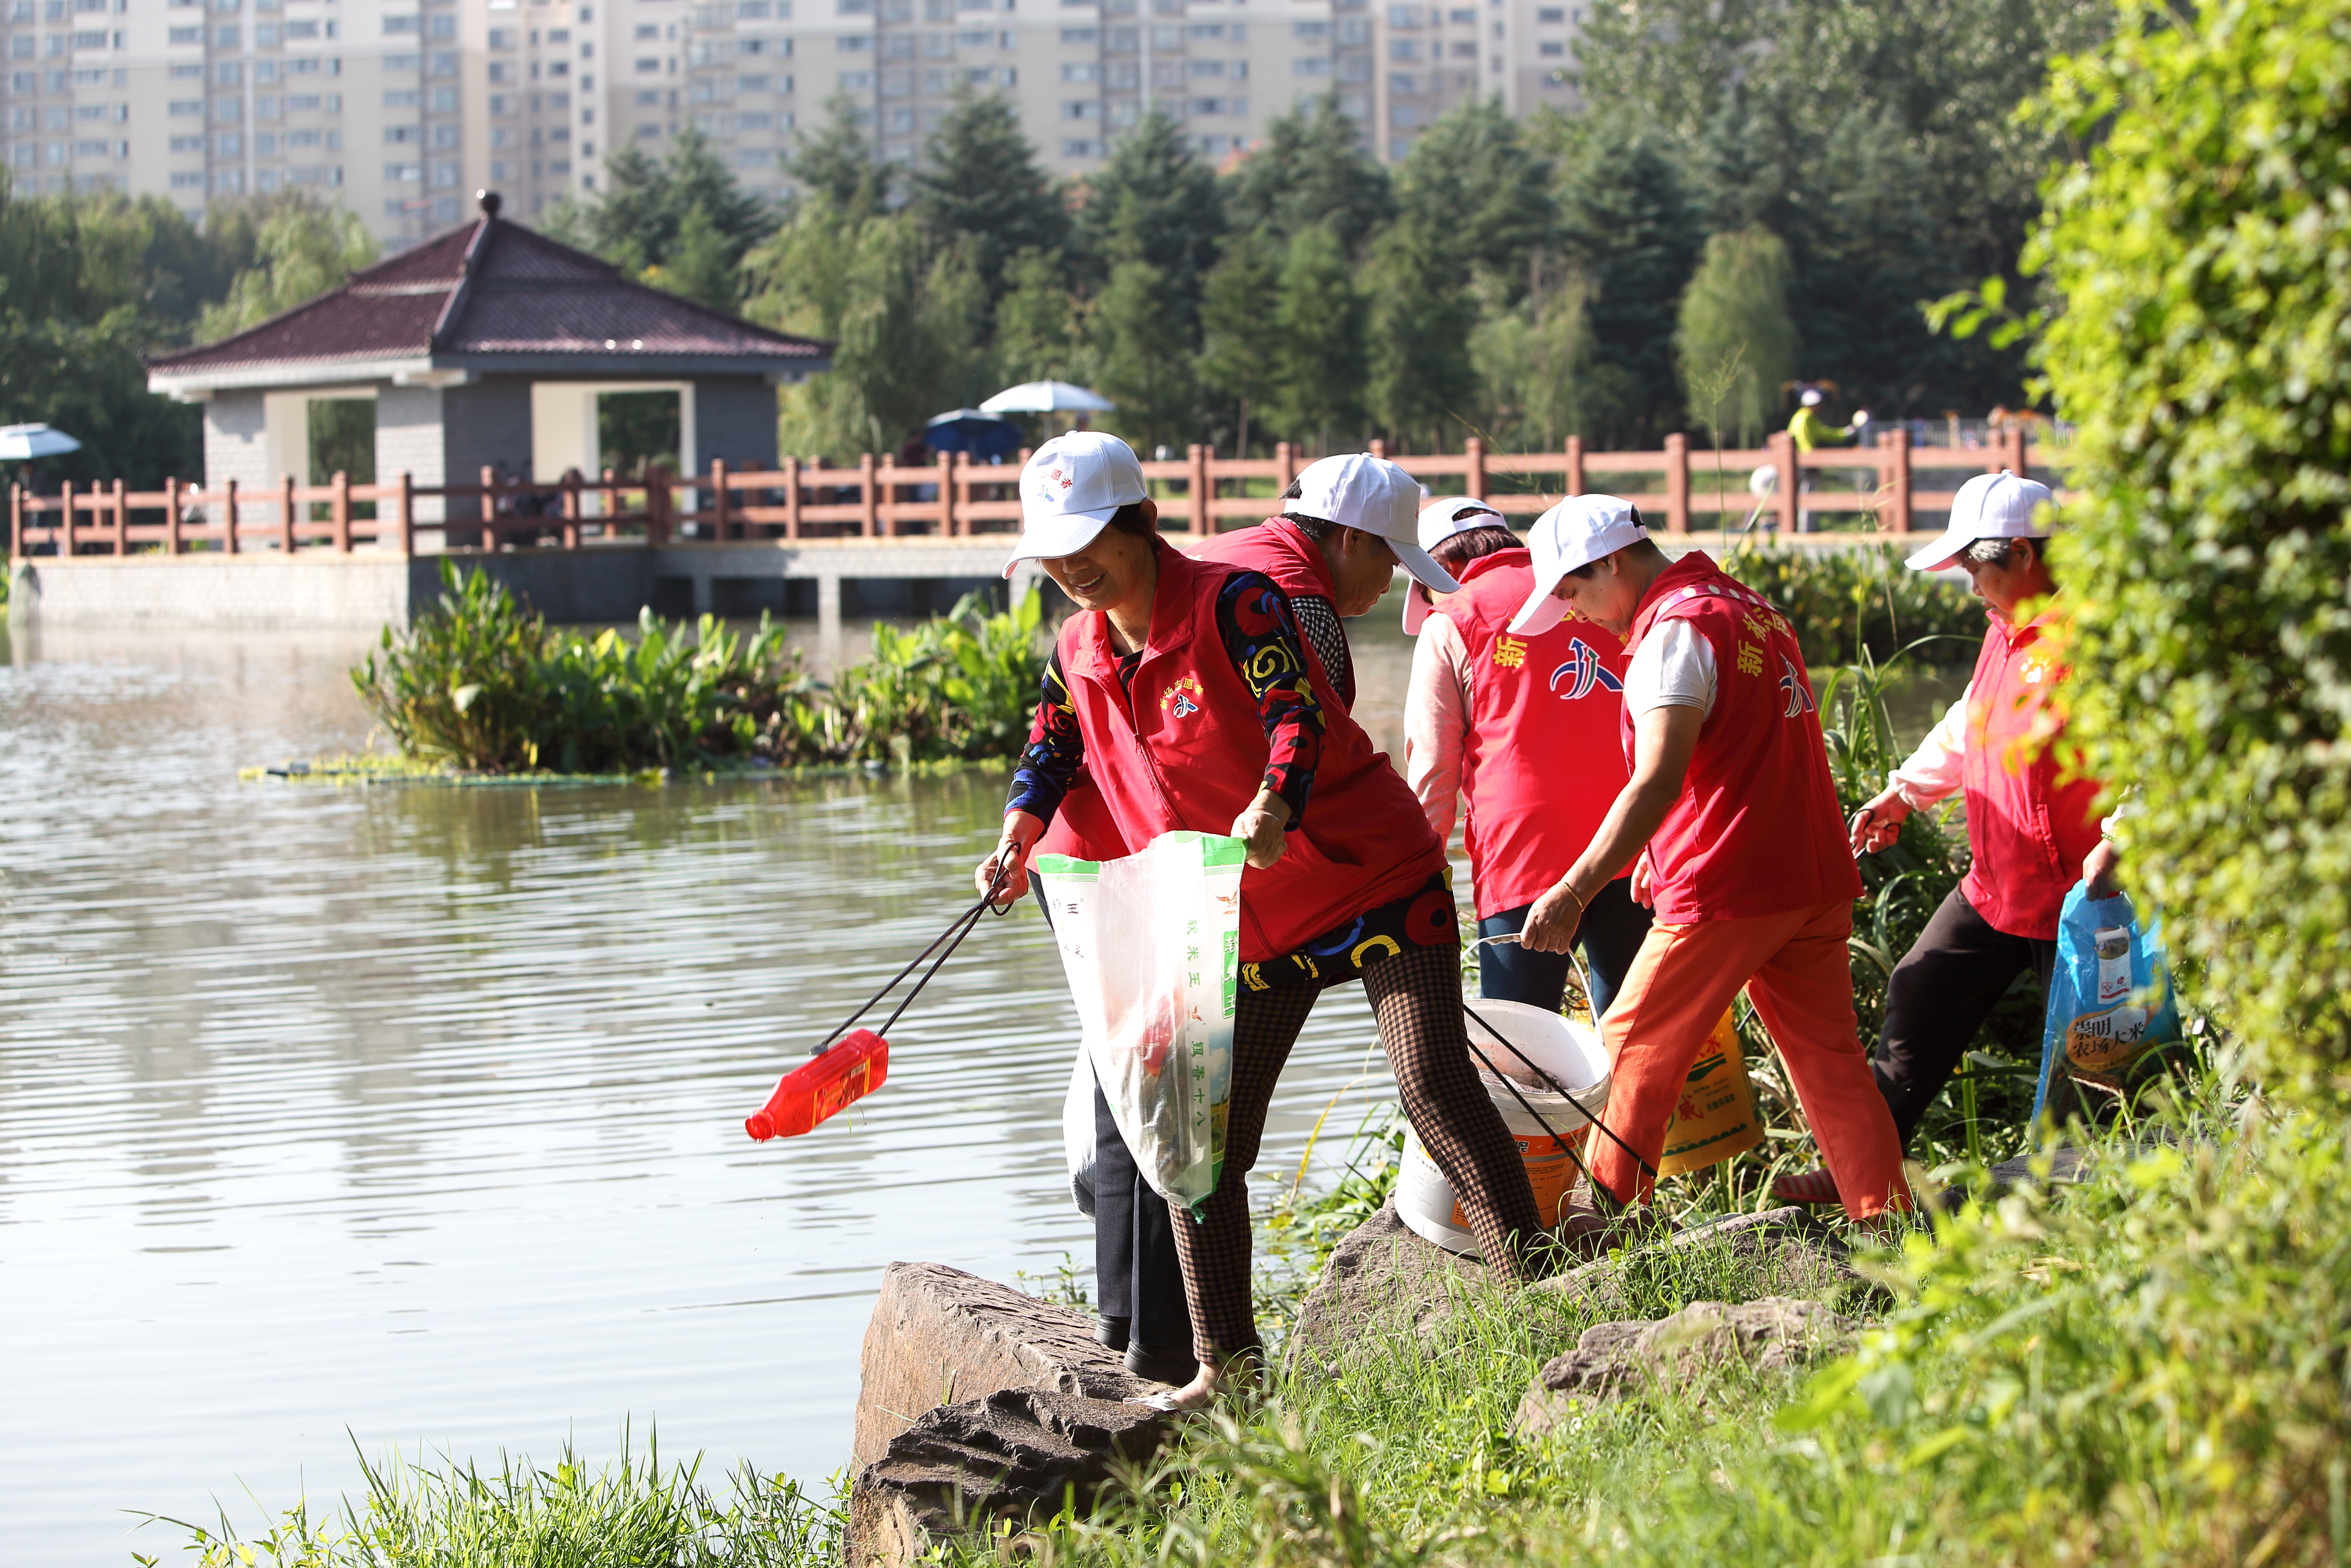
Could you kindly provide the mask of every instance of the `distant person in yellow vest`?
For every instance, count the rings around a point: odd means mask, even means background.
[[[1858,411],[1847,423],[1841,427],[1829,427],[1820,411],[1823,395],[1818,388],[1807,387],[1800,394],[1800,407],[1786,428],[1799,453],[1809,453],[1821,447],[1844,445],[1854,442],[1861,429],[1868,423],[1869,415],[1865,410]]]

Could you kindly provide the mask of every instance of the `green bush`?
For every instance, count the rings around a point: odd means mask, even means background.
[[[2207,966],[2210,990],[2276,1075],[2339,1099],[2351,1090],[2351,749],[2344,742],[2351,699],[2351,15],[2328,0],[2214,0],[2192,16],[2133,0],[2111,45],[2057,66],[2044,114],[2100,145],[2055,181],[2030,257],[2065,301],[2039,352],[2060,408],[2078,427],[2071,480],[2085,494],[2054,557],[2079,594],[2073,727],[2093,776],[2138,787],[2126,840],[2129,882],[2166,908],[2173,947]]]
[[[1967,589],[1906,568],[1903,552],[1893,546],[1820,551],[1742,542],[1721,558],[1723,570],[1778,604],[1793,624],[1808,665],[1814,669],[1855,663],[1865,654],[1883,664],[1914,643],[1922,661],[1939,664],[1972,663],[1986,625],[1983,606]]]
[[[688,763],[761,758],[783,765],[885,760],[905,763],[1015,755],[1023,744],[1041,674],[1039,596],[1033,591],[1014,611],[988,614],[979,595],[966,596],[951,614],[904,631],[876,625],[873,655],[820,683],[766,616],[748,635],[704,615],[693,631],[642,612],[634,638],[553,628],[481,571],[462,575],[444,561],[441,602],[403,634],[385,628],[381,651],[350,672],[360,694],[408,758],[483,771],[611,772]]]

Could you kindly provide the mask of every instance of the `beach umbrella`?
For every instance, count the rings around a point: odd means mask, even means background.
[[[38,423],[0,426],[0,460],[29,461],[39,458],[65,455],[80,450],[82,444],[75,438],[45,423]]]
[[[1017,425],[977,410],[964,407],[934,417],[925,423],[923,440],[935,452],[966,452],[977,456],[1001,456],[1016,452],[1022,444],[1022,435]]]
[[[996,393],[981,405],[982,410],[989,413],[1067,412],[1088,413],[1108,412],[1115,408],[1115,403],[1089,390],[1065,382],[1045,381],[1023,383]]]

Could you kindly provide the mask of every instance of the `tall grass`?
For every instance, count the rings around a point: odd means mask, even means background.
[[[444,561],[440,602],[403,633],[386,627],[380,650],[350,673],[359,693],[408,758],[487,772],[607,772],[758,758],[782,765],[895,760],[898,764],[1015,755],[1024,741],[1042,669],[1040,597],[1033,591],[1009,612],[990,613],[981,595],[966,596],[948,615],[904,631],[877,625],[872,655],[820,682],[768,617],[745,634],[705,614],[692,628],[643,612],[633,636],[553,628],[483,572],[459,573]]]
[[[502,1457],[497,1469],[394,1453],[377,1462],[361,1458],[365,1490],[314,1515],[305,1501],[266,1523],[257,1534],[243,1535],[224,1514],[211,1526],[150,1517],[184,1531],[190,1568],[828,1568],[840,1561],[840,1514],[787,1478],[763,1476],[745,1466],[716,1490],[700,1479],[700,1458],[664,1469],[656,1439],[639,1460],[624,1437],[622,1455],[601,1470],[590,1470],[567,1446],[551,1469]],[[163,1559],[133,1554],[151,1568]]]

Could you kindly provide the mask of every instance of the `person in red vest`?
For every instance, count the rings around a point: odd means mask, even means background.
[[[1405,706],[1405,777],[1441,841],[1450,839],[1458,800],[1468,800],[1464,830],[1481,938],[1519,934],[1535,900],[1590,841],[1628,778],[1619,733],[1625,657],[1621,640],[1598,626],[1577,620],[1529,638],[1507,629],[1533,585],[1529,552],[1494,508],[1472,497],[1437,500],[1419,514],[1419,541],[1463,588],[1437,602],[1416,583],[1406,591],[1403,628],[1417,637]],[[1649,914],[1631,898],[1629,871],[1605,883],[1580,917],[1574,939],[1584,953],[1595,1021],[1605,1011],[1648,930]],[[1488,943],[1479,948],[1480,995],[1559,1011],[1571,969],[1567,955],[1532,952],[1514,943]]]
[[[1378,476],[1382,496],[1407,486],[1416,497],[1418,486],[1400,467],[1381,458],[1357,454],[1322,458],[1302,469],[1283,494],[1284,510],[1256,526],[1215,536],[1187,551],[1196,559],[1239,566],[1269,576],[1288,595],[1311,653],[1319,660],[1343,706],[1351,710],[1357,693],[1352,654],[1342,621],[1367,613],[1388,591],[1400,560],[1394,546],[1416,542],[1410,531],[1393,538],[1384,531],[1395,519],[1363,513],[1358,498],[1374,492],[1368,477]]]
[[[1260,1354],[1250,1297],[1248,1180],[1281,1066],[1319,992],[1361,978],[1412,1124],[1453,1187],[1490,1265],[1504,1278],[1526,1278],[1547,1264],[1536,1247],[1541,1226],[1518,1150],[1471,1065],[1461,1003],[1458,932],[1443,850],[1402,780],[1336,701],[1324,673],[1309,662],[1286,596],[1266,575],[1186,557],[1162,542],[1134,453],[1113,437],[1079,431],[1042,445],[1022,471],[1023,531],[1011,559],[1036,559],[1075,603],[1049,663],[1029,744],[1016,769],[1000,842],[975,873],[983,892],[1008,867],[1002,901],[1022,892],[1029,852],[1081,766],[1092,776],[1125,843],[1140,847],[1174,830],[1227,834],[1245,841],[1236,1014],[1221,1179],[1198,1212],[1172,1214],[1194,1332],[1197,1375],[1163,1406],[1193,1409],[1214,1398],[1233,1365]],[[1354,515],[1410,518],[1418,496],[1380,469],[1359,468],[1356,488],[1333,499]],[[1396,551],[1416,579],[1445,592],[1458,586],[1412,543]]]
[[[1894,842],[1909,813],[1963,793],[1970,866],[1891,974],[1884,1024],[1871,1067],[1906,1145],[1987,1018],[2019,974],[2031,967],[2046,988],[2053,970],[2061,905],[2078,879],[2100,897],[2113,893],[2117,857],[2096,810],[2100,782],[2064,772],[2057,747],[2064,721],[2050,702],[2064,679],[2064,612],[2045,555],[2052,493],[2046,486],[2005,472],[1970,478],[1956,496],[1946,532],[1908,559],[1914,570],[1963,567],[1991,622],[1968,687],[1926,739],[1850,823],[1853,852],[1880,851]],[[1812,1171],[1781,1177],[1772,1191],[1785,1202],[1818,1203],[1831,1199],[1826,1172]],[[2040,607],[2032,618],[2019,622],[2027,604]]]
[[[1510,629],[1528,638],[1550,630],[1570,612],[1624,638],[1628,651],[1621,731],[1631,775],[1590,845],[1529,913],[1521,940],[1535,952],[1564,952],[1583,915],[1607,882],[1636,861],[1633,895],[1654,905],[1655,921],[1602,1026],[1614,1067],[1608,1117],[1618,1138],[1597,1148],[1590,1170],[1604,1201],[1646,1201],[1687,1073],[1709,1033],[1743,985],[1771,1034],[1848,1215],[1868,1220],[1908,1202],[1895,1128],[1856,1034],[1847,941],[1860,890],[1804,660],[1788,622],[1763,598],[1726,575],[1702,550],[1669,560],[1626,501],[1583,496],[1553,507],[1531,534],[1533,586]]]

